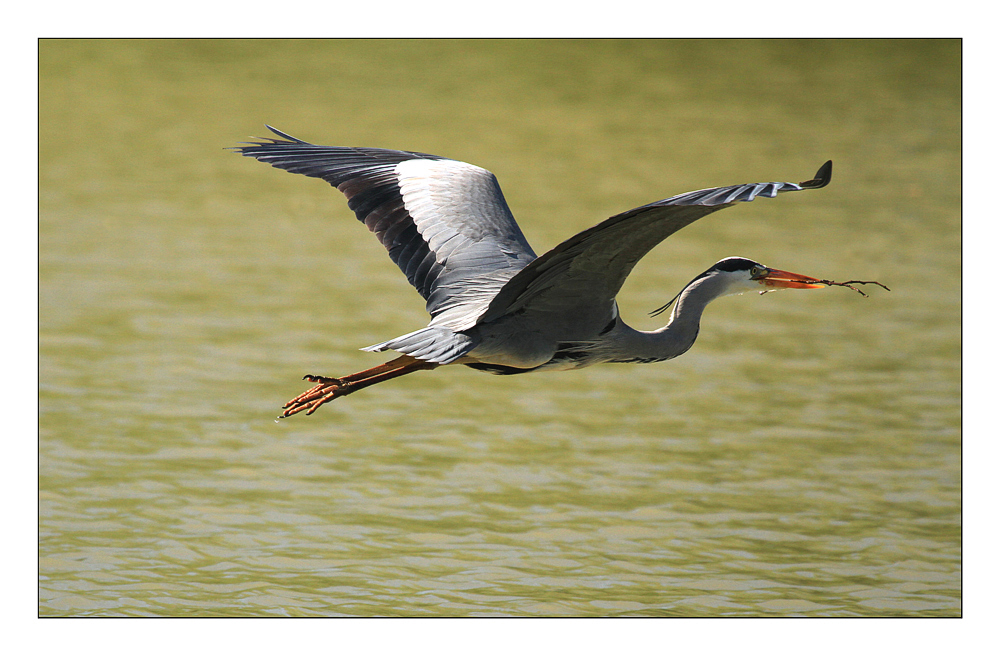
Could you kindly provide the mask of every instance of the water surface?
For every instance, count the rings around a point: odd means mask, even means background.
[[[957,41],[466,42],[460,41],[42,41],[40,48],[40,615],[405,615],[956,616],[960,614],[959,49]],[[338,375],[375,365],[381,357],[355,350],[424,325],[423,303],[335,191],[318,181],[287,174],[223,150],[263,130],[264,122],[316,143],[389,147],[436,153],[486,166],[497,174],[520,225],[538,252],[616,212],[691,189],[760,180],[805,180],[827,159],[835,160],[834,182],[825,189],[727,209],[677,234],[640,264],[620,298],[623,317],[639,329],[659,325],[645,315],[712,263],[732,254],[819,277],[878,279],[893,289],[864,298],[846,289],[729,297],[709,307],[693,351],[672,362],[500,378],[457,367],[417,374],[353,395],[310,416],[275,423],[280,404],[303,389],[303,373]]]

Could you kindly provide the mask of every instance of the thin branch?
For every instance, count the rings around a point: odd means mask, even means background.
[[[868,295],[853,285],[859,285],[874,284],[881,287],[887,291],[891,291],[888,287],[881,283],[876,281],[871,281],[851,280],[843,282],[838,282],[831,280],[818,280],[817,283],[833,286],[841,286],[846,287],[855,291],[867,298]]]

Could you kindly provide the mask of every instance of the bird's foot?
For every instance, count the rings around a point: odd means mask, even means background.
[[[419,360],[411,356],[403,355],[391,361],[366,370],[339,378],[307,375],[302,379],[315,383],[316,385],[283,405],[284,411],[278,419],[288,417],[305,411],[308,416],[325,403],[375,384],[401,376],[415,371],[433,369],[440,365]]]
[[[321,405],[352,392],[351,383],[338,378],[310,375],[305,375],[303,379],[317,384],[305,392],[292,399],[283,406],[284,411],[278,418],[286,418],[304,411],[309,415],[316,411]]]

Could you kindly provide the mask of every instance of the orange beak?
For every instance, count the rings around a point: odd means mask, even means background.
[[[804,289],[821,288],[825,287],[818,279],[803,275],[785,271],[773,269],[768,269],[764,274],[756,278],[760,283],[768,287],[789,288]]]

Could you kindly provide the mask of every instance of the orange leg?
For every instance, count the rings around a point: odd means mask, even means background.
[[[279,418],[289,417],[303,411],[309,416],[325,403],[372,385],[416,371],[433,369],[441,365],[419,360],[406,354],[398,358],[372,368],[340,378],[306,375],[303,379],[318,384],[283,405],[284,411]]]

